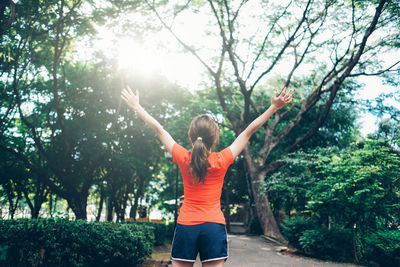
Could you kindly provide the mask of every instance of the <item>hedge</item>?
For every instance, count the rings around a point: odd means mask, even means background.
[[[311,219],[305,218],[299,216],[286,219],[282,225],[282,233],[291,245],[308,255],[322,259],[340,261],[349,261],[354,260],[354,250],[352,230],[343,228],[328,228],[319,226],[316,222]],[[400,231],[397,229],[390,230],[386,229],[371,231],[361,234],[359,242],[359,259],[361,263],[383,266],[400,266]]]
[[[400,230],[377,230],[379,231],[369,233],[365,235],[364,240],[365,249],[365,253],[364,257],[370,261],[378,263],[381,266],[400,266]]]
[[[153,228],[145,225],[133,224],[119,224],[108,222],[100,222],[72,221],[61,219],[20,219],[18,220],[0,220],[0,265],[5,267],[12,266],[106,266],[136,266],[145,260],[147,256],[151,255],[154,239]]]
[[[315,223],[312,219],[299,216],[295,216],[297,217],[292,217],[284,220],[283,224],[281,225],[282,229],[282,233],[288,241],[290,245],[298,249],[302,249],[302,247],[299,240],[304,231],[309,230],[315,229],[316,228],[316,224]]]
[[[323,227],[312,230],[305,230],[299,239],[299,241],[303,251],[305,251],[308,255],[322,259],[326,260],[343,261],[348,261],[353,259],[353,252],[352,233],[350,229],[345,229],[341,228],[335,229],[334,228],[330,229]]]
[[[171,241],[173,234],[174,228],[174,224],[170,224],[168,225],[152,222],[132,221],[126,222],[128,224],[145,225],[150,227],[153,229],[155,238],[154,245],[157,246],[163,245],[168,242],[172,242]]]

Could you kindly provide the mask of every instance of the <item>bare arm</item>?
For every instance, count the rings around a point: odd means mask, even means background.
[[[271,105],[268,109],[251,123],[248,126],[235,140],[231,145],[230,148],[235,159],[239,154],[240,154],[247,144],[251,136],[278,110],[284,106],[292,101],[292,93],[291,95],[292,90],[287,90],[286,87],[278,97],[275,92],[272,98]]]
[[[139,94],[136,89],[136,96],[129,87],[122,91],[121,97],[130,107],[134,109],[143,120],[158,136],[160,140],[168,152],[172,154],[172,147],[176,142],[167,131],[163,128],[161,124],[148,113],[139,103]]]

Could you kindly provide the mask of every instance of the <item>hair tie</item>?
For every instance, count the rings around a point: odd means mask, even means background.
[[[202,141],[202,137],[199,137],[196,139]]]

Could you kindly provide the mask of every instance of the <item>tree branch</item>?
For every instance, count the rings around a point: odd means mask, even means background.
[[[375,12],[374,16],[370,24],[363,37],[362,41],[356,54],[346,65],[347,67],[343,74],[338,78],[336,79],[334,83],[331,87],[331,91],[330,96],[326,104],[324,110],[319,117],[315,125],[303,136],[297,140],[294,145],[290,148],[290,152],[291,152],[297,149],[314,135],[323,123],[327,117],[330,109],[332,105],[337,92],[342,84],[345,78],[349,77],[352,70],[359,60],[363,52],[369,37],[373,32],[384,7],[386,0],[381,0],[378,5]]]
[[[287,10],[292,3],[292,1],[291,0],[287,6],[286,6],[284,10],[274,21],[271,26],[269,30],[265,36],[262,44],[254,60],[247,76],[245,79],[246,82],[250,77],[255,67],[255,65],[259,59],[259,58],[264,50],[265,46],[266,43],[270,34],[279,20],[285,15]]]
[[[293,40],[301,26],[306,19],[309,8],[312,1],[313,0],[309,0],[303,13],[303,15],[295,30],[285,43],[280,51],[275,58],[272,63],[256,80],[250,87],[250,91],[254,90],[255,87],[258,83],[265,75],[271,71],[280,59],[287,48]]]
[[[209,65],[197,54],[195,50],[188,45],[179,38],[172,29],[172,28],[167,25],[161,17],[154,6],[149,3],[150,2],[146,0],[146,2],[151,10],[155,13],[158,19],[161,23],[171,34],[183,47],[199,60],[202,65],[207,69],[212,76],[215,76],[215,73]]]
[[[387,68],[382,70],[380,70],[374,73],[370,73],[362,72],[350,74],[349,77],[366,76],[375,76],[383,74],[387,72],[396,72],[400,71],[400,68],[394,69],[393,68],[398,65],[400,64],[400,60],[398,61]]]
[[[18,152],[13,149],[5,147],[7,146],[0,145],[0,150],[2,150],[11,154],[21,161],[28,168],[37,174],[39,180],[43,182],[44,184],[48,185],[51,190],[62,197],[65,198],[66,196],[65,192],[55,185],[43,171],[38,168],[27,159],[24,155],[19,152]]]

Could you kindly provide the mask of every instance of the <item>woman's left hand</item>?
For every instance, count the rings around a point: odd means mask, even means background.
[[[284,88],[279,96],[277,96],[277,92],[275,90],[273,97],[272,96],[271,106],[272,106],[277,110],[288,104],[292,101],[292,95],[293,97],[292,91],[294,90],[289,90],[286,88]]]
[[[135,95],[132,90],[128,85],[127,88],[123,89],[121,93],[121,98],[131,107],[136,110],[140,105],[139,102],[139,93],[137,89]]]

